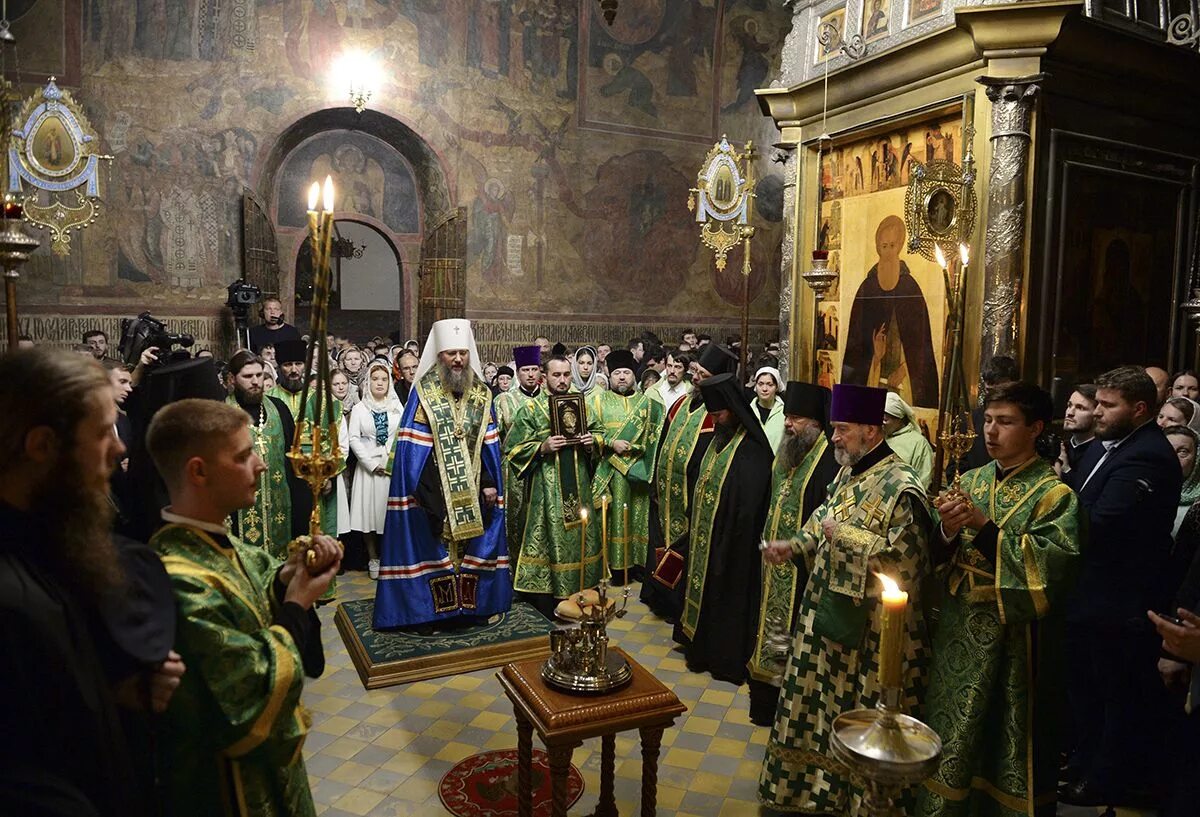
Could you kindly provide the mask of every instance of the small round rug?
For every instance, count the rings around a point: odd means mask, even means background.
[[[517,814],[517,749],[489,751],[471,756],[452,767],[442,778],[439,785],[439,796],[446,809],[456,817],[506,817]],[[549,817],[551,810],[551,788],[547,753],[537,748],[532,750],[531,785],[534,817]],[[583,795],[584,783],[579,770],[573,764],[569,768],[567,782],[567,807],[571,806]]]

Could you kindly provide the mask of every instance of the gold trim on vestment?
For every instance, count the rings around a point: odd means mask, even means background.
[[[490,392],[483,383],[474,380],[468,392],[458,399],[446,388],[439,373],[434,371],[416,383],[416,392],[433,440],[433,453],[447,512],[447,522],[456,541],[464,541],[484,535],[483,513],[479,501],[480,455],[490,418],[489,406]],[[455,492],[450,485],[446,461],[445,446],[453,441],[457,444],[459,457],[473,469],[473,474],[467,476],[471,490]],[[446,418],[437,418],[434,401],[442,401],[447,405],[453,418],[454,428],[447,431],[439,426]],[[456,511],[462,507],[470,508],[471,520],[458,522]],[[470,429],[462,427],[478,413],[480,420],[479,425]]]
[[[175,554],[168,554],[161,557],[161,561],[169,574],[175,574],[199,579],[219,592],[227,592],[253,612],[260,625],[266,627],[267,623],[263,618],[259,607],[248,597],[233,585],[228,578],[215,571],[204,567]]]
[[[287,641],[269,640],[275,659],[275,669],[274,680],[268,700],[248,733],[224,751],[227,756],[235,758],[247,754],[267,739],[283,705],[295,677],[295,663],[287,644],[293,642],[290,633],[280,625],[272,625],[268,630],[285,637]]]

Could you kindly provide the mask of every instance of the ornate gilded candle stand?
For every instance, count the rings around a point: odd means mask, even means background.
[[[577,625],[557,628],[549,633],[551,654],[542,667],[541,677],[549,685],[568,692],[603,693],[621,688],[632,679],[632,670],[627,660],[620,654],[609,652],[609,639],[606,629],[607,622],[612,618],[621,618],[626,614],[630,592],[628,584],[624,587],[621,607],[609,609],[608,580],[601,580],[599,587],[599,602],[591,606]],[[579,595],[578,600],[583,607],[583,596]]]
[[[313,502],[308,537],[298,537],[291,545],[292,549],[307,548],[306,562],[310,568],[315,566],[316,553],[311,547],[311,539],[321,533],[321,493],[325,484],[337,475],[340,465],[340,446],[330,381],[329,357],[326,340],[330,294],[330,262],[334,225],[332,181],[326,178],[323,211],[316,212],[317,188],[315,183],[309,200],[308,221],[314,271],[314,291],[310,322],[311,341],[306,354],[305,377],[291,449],[286,453],[295,473],[311,488]],[[309,374],[315,371],[316,377],[312,384],[313,411],[309,412],[310,393]]]
[[[970,413],[963,412],[953,415],[941,430],[938,440],[954,474],[954,479],[949,493],[966,499],[961,489],[961,461],[972,448],[977,436],[974,430]]]
[[[865,781],[864,812],[872,817],[905,817],[903,810],[897,803],[904,790],[928,778],[937,768],[941,760],[942,744],[938,735],[924,723],[900,712],[900,688],[885,688],[877,708],[856,710],[842,714],[834,720],[831,745],[834,756],[848,767],[851,773]]]
[[[5,285],[7,332],[8,349],[16,350],[19,331],[16,299],[16,283],[20,276],[20,268],[25,264],[40,242],[26,233],[23,227],[19,208],[10,203],[6,202],[3,209],[3,216],[0,220],[0,266],[3,270]]]

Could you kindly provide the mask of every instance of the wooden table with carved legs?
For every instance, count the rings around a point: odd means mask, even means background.
[[[642,757],[641,816],[652,817],[656,814],[657,768],[662,735],[686,709],[672,691],[619,649],[613,648],[628,660],[633,673],[632,681],[620,690],[603,694],[571,694],[549,687],[540,677],[543,661],[539,659],[506,665],[496,676],[513,705],[518,735],[518,817],[532,817],[532,737],[535,729],[545,745],[549,759],[552,799],[551,817],[566,817],[567,781],[573,750],[586,739],[601,737],[601,761],[599,801],[592,817],[618,817],[614,794],[615,746],[617,732],[636,729],[640,732]]]

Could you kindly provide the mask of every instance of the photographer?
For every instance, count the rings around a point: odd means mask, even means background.
[[[251,350],[257,354],[264,345],[269,344],[277,346],[281,341],[290,340],[300,340],[300,334],[295,326],[285,322],[283,304],[279,299],[274,297],[263,300],[260,313],[264,323],[253,327],[249,331],[249,341]]]

